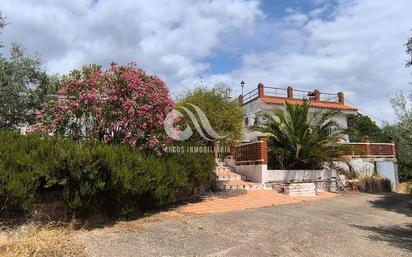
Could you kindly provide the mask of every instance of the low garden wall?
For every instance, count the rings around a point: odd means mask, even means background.
[[[308,181],[329,180],[336,177],[336,170],[268,170],[266,164],[246,165],[237,165],[233,162],[227,162],[226,164],[234,168],[236,172],[247,177],[248,180],[259,183],[281,182],[296,181]]]
[[[266,175],[264,178],[265,182],[273,182],[294,181],[306,181],[329,180],[336,177],[336,170],[266,170]]]
[[[334,162],[334,165],[339,169],[343,171],[348,173],[353,172],[358,176],[369,176],[378,175],[382,177],[390,180],[392,187],[392,191],[397,191],[399,185],[399,181],[397,160],[394,158],[365,157],[364,157],[353,157],[343,161]]]
[[[337,186],[336,183],[336,177],[337,175],[335,170],[268,170],[266,164],[258,164],[236,165],[236,162],[232,160],[227,160],[225,164],[232,167],[240,174],[246,176],[247,180],[258,183],[265,183],[269,184],[274,183],[285,183],[297,181],[298,182],[311,182],[315,184],[316,190],[321,191],[335,191]]]

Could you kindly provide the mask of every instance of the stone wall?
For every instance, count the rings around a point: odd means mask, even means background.
[[[394,158],[378,158],[351,158],[345,161],[335,162],[334,165],[337,169],[340,169],[344,172],[350,172],[351,170],[359,176],[371,176],[376,174],[383,177],[387,178],[391,180],[392,186],[392,190],[395,191],[397,190],[399,183],[398,171],[397,160]]]
[[[283,189],[283,193],[284,193],[290,196],[316,196],[315,184],[314,183],[310,183],[306,182],[308,183],[292,183],[285,185],[285,187]]]

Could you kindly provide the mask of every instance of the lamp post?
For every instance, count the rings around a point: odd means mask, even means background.
[[[242,79],[242,81],[240,83],[242,89],[241,92],[242,97],[244,92],[245,91],[243,91],[245,83]]]

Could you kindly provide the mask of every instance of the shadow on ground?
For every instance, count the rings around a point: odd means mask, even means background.
[[[114,226],[120,222],[139,222],[143,223],[149,221],[151,222],[159,220],[160,221],[166,219],[168,215],[161,215],[168,212],[172,211],[177,211],[181,208],[189,204],[198,203],[213,197],[220,198],[228,198],[244,194],[247,192],[240,190],[238,191],[226,191],[208,192],[202,195],[196,196],[189,199],[183,200],[178,201],[164,206],[141,212],[137,214],[132,217],[126,219],[118,218],[113,218],[103,214],[99,214],[90,216],[83,220],[78,220],[74,227],[80,229],[91,231],[95,229],[109,228]]]
[[[412,208],[408,205],[408,201],[412,199],[411,197],[405,194],[393,193],[382,194],[381,196],[378,200],[370,201],[368,202],[371,203],[373,207],[378,208],[379,208],[398,213],[403,214],[409,217],[412,217]]]
[[[412,223],[407,223],[400,226],[366,226],[354,225],[354,227],[364,230],[369,232],[368,238],[375,241],[381,241],[386,242],[393,246],[410,251],[412,251]],[[393,193],[388,193],[380,196],[378,200],[368,201],[375,208],[383,209],[387,211],[399,213],[404,215],[408,217],[412,217],[412,209],[407,202],[412,199],[411,197],[405,194]]]
[[[368,236],[369,239],[375,241],[383,241],[388,243],[393,246],[410,251],[412,251],[412,223],[401,226],[395,226],[373,227],[355,225],[354,227],[370,232]]]

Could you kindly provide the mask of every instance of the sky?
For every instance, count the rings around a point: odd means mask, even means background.
[[[388,99],[403,91],[412,90],[412,69],[404,67],[408,57],[405,52],[405,43],[412,34],[412,0],[336,0],[332,1],[318,0],[220,0],[212,1],[178,0],[174,1],[160,0],[143,1],[131,0],[73,0],[69,1],[39,0],[0,0],[0,10],[7,19],[8,24],[0,35],[0,40],[6,47],[0,50],[3,55],[7,55],[8,48],[13,41],[21,44],[29,55],[39,55],[48,74],[64,74],[85,64],[96,63],[107,66],[113,61],[122,64],[134,61],[150,74],[157,75],[167,83],[173,97],[199,84],[210,86],[223,82],[230,86],[234,97],[241,93],[240,81],[245,81],[245,92],[254,89],[260,81],[266,86],[285,87],[291,85],[297,89],[312,90],[317,88],[321,91],[335,93],[342,90],[345,94],[345,100],[371,116],[379,123],[383,121],[392,122],[395,118]]]

